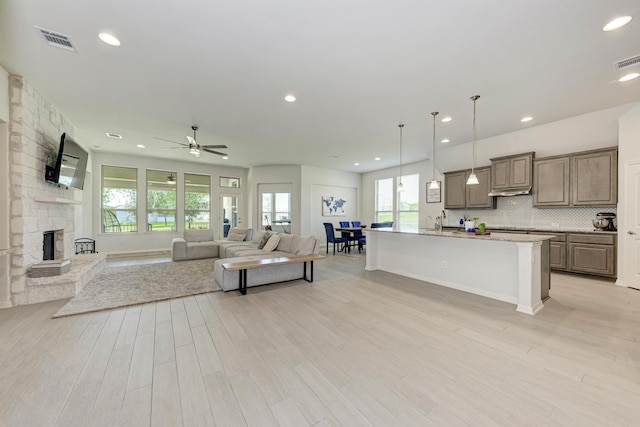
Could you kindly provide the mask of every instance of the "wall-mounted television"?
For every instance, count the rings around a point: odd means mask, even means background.
[[[46,181],[61,186],[75,188],[81,190],[83,189],[88,159],[88,152],[81,147],[69,136],[65,132],[61,136],[58,154],[56,163],[54,167],[47,166],[45,176]]]

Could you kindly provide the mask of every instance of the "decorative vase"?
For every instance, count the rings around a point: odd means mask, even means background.
[[[467,232],[475,232],[475,221],[464,221],[464,225],[466,233]]]

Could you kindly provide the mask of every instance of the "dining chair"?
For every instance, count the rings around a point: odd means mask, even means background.
[[[352,221],[351,223],[353,227],[360,227],[361,225],[361,221]]]
[[[331,223],[323,223],[325,229],[327,240],[327,245],[326,252],[328,255],[328,247],[329,243],[333,243],[333,253],[335,256],[336,250],[336,244],[341,244],[348,245],[348,239],[343,237],[336,238],[335,236],[333,224]]]
[[[348,242],[348,246],[349,252],[351,245],[355,246],[357,242],[358,239],[353,235],[352,236],[352,232],[346,231],[342,231],[341,234],[342,238],[346,238]],[[340,221],[339,220],[340,228],[350,228],[350,222],[348,221]]]

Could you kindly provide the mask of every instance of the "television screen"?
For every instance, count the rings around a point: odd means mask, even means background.
[[[83,189],[88,157],[88,153],[82,148],[70,137],[64,132],[61,137],[60,146],[56,166],[57,184],[82,190]]]

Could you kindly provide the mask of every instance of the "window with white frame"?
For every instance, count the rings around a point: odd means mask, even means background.
[[[185,218],[184,229],[208,229],[211,227],[210,222],[210,200],[211,178],[207,175],[192,174],[184,173],[184,212]]]
[[[393,178],[387,178],[385,179],[380,179],[375,181],[376,192],[375,207],[375,222],[389,222],[393,221],[394,214],[393,210],[394,202],[394,187]]]
[[[131,168],[108,166],[102,166],[102,233],[137,232],[137,169]]]
[[[405,175],[400,178],[405,190],[406,191],[398,192],[397,209],[397,229],[404,231],[418,231],[419,219],[419,174],[414,174],[410,175]]]
[[[147,170],[147,176],[146,180],[147,186],[147,227],[148,231],[172,231],[176,230],[176,224],[177,206],[176,202],[177,184],[177,173],[173,172],[153,170]]]

